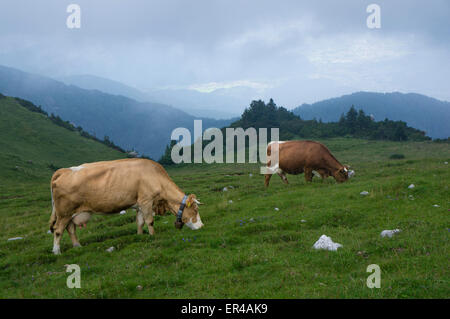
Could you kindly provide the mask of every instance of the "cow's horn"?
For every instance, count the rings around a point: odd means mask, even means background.
[[[194,199],[194,202],[198,204],[196,205],[202,205],[202,203],[196,199]]]

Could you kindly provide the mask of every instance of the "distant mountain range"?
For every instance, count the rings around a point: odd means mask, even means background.
[[[254,96],[254,90],[243,87],[236,87],[228,89],[224,93],[224,89],[218,89],[212,92],[207,93],[189,89],[176,89],[172,88],[162,89],[150,89],[145,92],[120,82],[91,75],[72,75],[63,77],[57,79],[69,85],[74,85],[86,89],[94,89],[106,93],[125,96],[141,102],[150,102],[166,104],[174,107],[192,115],[197,116],[218,119],[227,119],[239,116],[243,107],[247,106]]]
[[[116,144],[127,150],[133,149],[142,154],[158,159],[163,153],[167,144],[169,143],[172,130],[178,127],[185,127],[193,131],[193,119],[203,119],[203,129],[210,127],[223,127],[228,125],[232,120],[218,120],[196,117],[173,107],[163,104],[147,102],[140,102],[122,95],[114,95],[95,90],[83,89],[73,85],[68,85],[47,77],[32,74],[8,67],[0,66],[0,94],[19,97],[30,101],[37,105],[41,105],[46,112],[61,116],[62,120],[67,120],[100,138],[107,136]]]
[[[294,114],[298,115],[303,119],[320,119],[325,122],[338,121],[341,115],[348,110],[351,105],[354,105],[356,109],[363,109],[366,114],[371,114],[378,121],[387,118],[391,120],[401,120],[406,122],[410,126],[425,131],[427,135],[433,138],[446,138],[450,136],[450,102],[442,101],[424,95],[413,93],[404,94],[396,92],[390,93],[358,92],[352,94],[325,100],[311,104],[304,104],[298,107],[293,110]]]

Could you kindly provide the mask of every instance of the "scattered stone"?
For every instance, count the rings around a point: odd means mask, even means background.
[[[254,222],[255,221],[254,218],[252,218],[248,220],[250,221],[248,222]]]
[[[410,184],[408,187],[408,189],[412,189],[416,187],[415,186],[414,184]]]
[[[322,235],[319,239],[313,246],[314,249],[323,249],[333,251],[337,251],[338,248],[343,246],[341,244],[333,242],[331,238],[325,235]]]
[[[440,207],[440,205],[436,204],[434,204],[433,207]]]
[[[401,232],[401,230],[399,229],[395,229],[393,230],[383,230],[380,235],[382,237],[389,237],[389,238],[393,237],[394,234]]]
[[[123,210],[118,214],[123,215],[127,213],[125,212],[127,211]]]
[[[357,255],[360,256],[364,258],[368,258],[368,256],[367,252],[363,251],[359,251],[358,250]]]
[[[231,189],[235,188],[234,187],[230,185],[229,188]]]
[[[140,291],[144,288],[140,285],[139,285],[135,288],[139,291]]]
[[[369,192],[367,191],[363,191],[359,194],[365,196],[369,194]]]
[[[275,211],[279,211],[279,208],[275,207]]]
[[[9,238],[8,241],[22,240],[24,238],[22,237],[15,237],[13,238]]]
[[[230,204],[234,202],[231,200],[229,200],[228,203],[230,203]]]
[[[448,162],[444,162],[445,165],[448,165]]]
[[[304,223],[307,221],[303,219],[302,218],[301,222]]]
[[[113,246],[107,249],[105,250],[108,252],[113,252],[115,249]]]

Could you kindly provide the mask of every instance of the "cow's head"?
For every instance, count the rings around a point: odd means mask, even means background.
[[[200,216],[198,212],[198,207],[201,203],[197,200],[195,195],[193,194],[188,196],[181,218],[181,222],[175,222],[175,228],[181,229],[184,224],[191,229],[195,230],[199,229],[204,226],[201,220]]]
[[[347,167],[345,166],[343,166],[343,167],[336,171],[335,171],[333,175],[336,181],[340,183],[345,182],[349,177],[349,171]]]

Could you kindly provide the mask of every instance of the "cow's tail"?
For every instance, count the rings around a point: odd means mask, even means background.
[[[54,226],[56,222],[56,213],[54,201],[53,196],[53,189],[51,185],[51,193],[52,207],[52,211],[49,222],[49,228],[52,233],[54,232]]]

